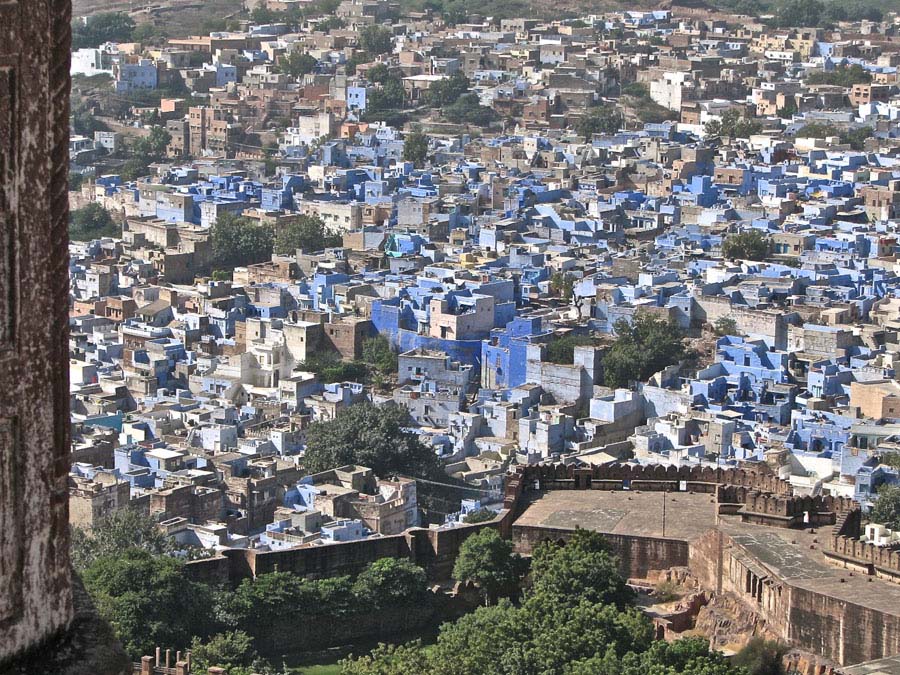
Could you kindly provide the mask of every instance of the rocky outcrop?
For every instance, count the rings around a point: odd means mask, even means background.
[[[708,638],[712,647],[718,649],[738,649],[749,641],[750,637],[759,636],[774,639],[778,637],[769,633],[765,619],[738,597],[730,593],[715,594],[706,605],[699,610],[694,629]]]

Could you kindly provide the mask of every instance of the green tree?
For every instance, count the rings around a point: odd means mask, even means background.
[[[348,382],[364,382],[368,381],[370,373],[368,365],[360,361],[344,361],[334,352],[318,352],[307,357],[306,361],[298,364],[298,368],[305,371],[315,373],[323,383]]]
[[[849,144],[853,150],[862,150],[865,144],[865,140],[873,136],[873,127],[865,126],[842,130],[830,124],[815,123],[811,123],[806,125],[796,132],[797,138],[818,138],[823,139],[833,136],[838,136],[840,144]]]
[[[398,355],[393,349],[388,339],[381,335],[363,341],[362,354],[362,360],[367,364],[376,369],[383,374],[396,373],[398,368]]]
[[[369,58],[365,53],[359,52],[355,52],[345,63],[345,67],[348,75],[354,75],[358,66],[369,62]]]
[[[732,661],[733,665],[743,669],[749,675],[785,675],[786,671],[783,662],[783,658],[787,652],[786,645],[757,636],[750,639],[748,643],[735,655]]]
[[[450,105],[456,101],[462,96],[468,93],[470,84],[468,79],[462,71],[456,71],[447,78],[433,83],[428,90],[426,94],[426,99],[429,104],[436,107],[446,106]]]
[[[283,72],[293,77],[299,77],[314,72],[318,62],[314,57],[307,53],[295,50],[280,59],[279,65]]]
[[[393,45],[393,34],[391,29],[381,26],[374,25],[366,27],[359,31],[359,47],[371,56],[376,56],[389,53],[392,49]]]
[[[559,297],[567,301],[571,298],[574,287],[575,279],[573,275],[560,271],[554,273],[551,277],[549,286],[551,291]]]
[[[322,219],[316,216],[301,215],[295,221],[284,224],[278,232],[275,241],[274,250],[277,254],[284,255],[295,254],[298,249],[306,253],[318,252],[328,248],[339,247],[342,243],[341,235],[334,233],[327,227]]]
[[[181,562],[171,557],[152,555],[149,551],[131,548],[96,560],[82,573],[85,586],[93,599],[100,615],[110,623],[129,655],[136,660],[161,645],[182,649],[188,646],[194,636],[207,635],[212,606],[212,596],[207,586],[190,581],[183,573]]]
[[[617,337],[615,342],[603,358],[604,379],[607,386],[614,388],[625,387],[632,381],[644,381],[655,373],[678,361],[684,355],[683,334],[677,325],[645,312],[639,312],[630,325],[625,319],[618,320],[614,327]]]
[[[352,589],[357,599],[366,607],[376,610],[400,607],[423,607],[429,602],[426,576],[424,570],[408,560],[389,558],[382,558],[372,563],[357,578]]]
[[[397,69],[388,67],[385,63],[378,63],[366,71],[366,77],[371,83],[384,84],[392,80],[400,80],[400,71]]]
[[[250,21],[256,24],[267,24],[276,22],[279,18],[279,14],[271,10],[270,10],[263,5],[258,5],[250,12]]]
[[[254,579],[246,579],[233,591],[220,592],[216,598],[216,613],[223,624],[231,630],[243,630],[258,642],[271,644],[277,640],[278,631],[284,617],[299,606],[308,607],[317,614],[339,617],[350,614],[356,606],[350,577],[341,577],[312,581],[290,573],[274,572],[260,575]]]
[[[271,229],[265,226],[256,225],[248,219],[225,212],[217,218],[211,229],[213,268],[220,270],[230,270],[236,267],[263,262],[270,259],[274,248],[274,238]]]
[[[442,113],[449,121],[459,124],[468,124],[482,127],[486,127],[497,118],[497,114],[492,108],[481,105],[478,95],[473,93],[462,94],[454,103],[443,108]]]
[[[549,363],[562,364],[572,364],[574,361],[574,351],[576,346],[590,346],[595,344],[595,340],[590,335],[568,334],[562,337],[556,337],[546,344],[546,359]]]
[[[432,668],[429,672],[442,675],[510,675],[530,672],[517,666],[521,663],[521,651],[526,650],[531,632],[522,612],[505,599],[494,605],[478,608],[455,621],[442,625],[437,641],[430,653]]]
[[[704,127],[704,134],[711,136],[725,135],[729,137],[744,138],[748,137],[761,131],[762,125],[757,121],[743,116],[739,110],[735,108],[731,108],[723,113],[720,120],[710,120]]]
[[[798,111],[796,104],[793,100],[786,100],[784,106],[776,111],[776,113],[781,119],[790,120]]]
[[[316,25],[317,30],[320,30],[329,34],[332,30],[344,28],[346,25],[345,21],[340,17],[332,15],[327,17]]]
[[[404,645],[380,644],[369,654],[356,659],[351,656],[340,662],[340,675],[410,675],[414,673],[427,673],[432,672],[428,653],[422,647],[421,642],[417,641]]]
[[[411,132],[404,138],[403,155],[404,161],[409,161],[414,163],[416,167],[421,167],[425,162],[428,152],[428,137],[424,134],[420,132]]]
[[[148,135],[135,141],[132,150],[135,156],[150,163],[160,160],[166,156],[167,148],[172,139],[171,135],[164,127],[154,126]]]
[[[531,629],[531,636],[520,658],[524,671],[534,673],[563,673],[569,665],[593,658],[598,654],[621,656],[645,649],[652,637],[652,623],[634,607],[621,610],[612,604],[593,603],[583,599],[568,606],[560,606],[541,601],[539,597],[528,598],[522,609],[523,617]],[[597,670],[605,673],[609,670]]]
[[[900,486],[883,484],[877,491],[877,496],[875,500],[869,516],[870,520],[875,523],[884,525],[892,530],[900,530]]]
[[[134,548],[144,550],[156,555],[170,552],[173,548],[170,541],[159,528],[157,522],[149,516],[143,514],[135,509],[127,508],[112,512],[107,516],[89,532],[77,527],[72,528],[71,554],[73,566],[79,571],[89,568],[98,558],[112,556],[122,551]]]
[[[859,151],[863,150],[865,146],[865,141],[873,136],[873,129],[869,126],[865,126],[852,129],[850,129],[839,135],[841,144],[849,144],[852,149]]]
[[[134,181],[144,176],[148,175],[149,171],[147,163],[139,159],[133,158],[126,161],[119,173],[121,177],[124,181]]]
[[[76,134],[93,138],[96,131],[108,131],[109,127],[95,116],[93,111],[76,98],[72,103],[72,126],[73,130]],[[108,78],[103,76],[104,86],[108,86]]]
[[[396,77],[389,77],[377,88],[371,91],[367,98],[365,116],[367,120],[380,121],[404,109],[406,102],[406,94],[401,81]]]
[[[115,223],[110,213],[100,205],[92,202],[81,208],[71,211],[69,217],[69,238],[76,241],[86,241],[106,237],[121,237],[121,227]]]
[[[535,553],[533,574],[535,581],[519,607],[504,599],[495,605],[479,608],[454,622],[442,624],[436,644],[425,651],[418,642],[399,647],[381,646],[367,657],[342,662],[343,675],[405,675],[408,671],[441,675],[537,675],[541,673],[579,675],[748,675],[741,669],[730,666],[720,654],[710,653],[707,641],[695,637],[674,642],[653,641],[653,626],[649,619],[632,604],[632,594],[619,573],[615,559],[606,551],[601,535],[578,530],[565,546],[542,545]]]
[[[847,88],[851,87],[855,84],[867,83],[872,81],[872,75],[859,65],[855,64],[848,66],[840,66],[831,71],[821,70],[813,70],[808,72],[805,78],[806,85],[817,85],[819,84],[841,86]]]
[[[624,85],[621,89],[621,94],[643,99],[649,98],[649,89],[646,84],[638,82],[634,82]]]
[[[473,582],[480,588],[488,604],[495,601],[501,592],[513,588],[518,581],[523,571],[521,558],[513,552],[512,542],[502,539],[496,529],[484,528],[467,537],[461,546],[453,570],[453,576],[456,580]]]
[[[467,524],[476,524],[493,520],[498,516],[497,512],[487,508],[481,508],[468,512],[462,521]]]
[[[740,259],[758,261],[762,260],[768,255],[770,248],[770,240],[763,232],[757,229],[752,229],[729,235],[725,239],[722,246],[722,253],[724,257],[732,259]]]
[[[531,569],[532,581],[531,596],[541,598],[543,602],[565,607],[585,601],[602,604],[611,604],[621,609],[631,604],[635,596],[619,572],[617,559],[611,554],[601,534],[583,529],[577,529],[563,547],[548,542],[540,545],[534,552]]]
[[[713,326],[713,330],[716,336],[738,335],[738,329],[736,321],[732,318],[727,316],[723,316],[716,320]]]
[[[810,27],[819,25],[825,15],[825,4],[819,0],[781,0],[776,7],[774,23],[782,27]]]
[[[192,670],[201,673],[206,673],[210,667],[223,668],[230,675],[249,675],[262,669],[252,667],[260,661],[253,645],[253,639],[246,633],[242,631],[229,631],[214,635],[205,641],[196,636],[191,644],[191,656]]]
[[[118,12],[105,12],[92,15],[86,21],[76,20],[72,26],[72,49],[95,48],[106,42],[125,42],[130,40],[135,27],[135,22],[127,14]]]
[[[621,113],[612,106],[591,107],[586,114],[579,118],[575,124],[575,131],[587,141],[595,134],[611,134],[615,133],[622,127],[624,119]]]
[[[404,408],[392,405],[378,406],[366,403],[351,406],[339,413],[335,419],[312,424],[308,431],[304,465],[307,472],[314,473],[349,464],[356,464],[372,468],[377,476],[386,477],[395,474],[405,474],[423,477],[443,475],[440,464],[431,449],[424,445],[416,434],[406,430],[409,420],[408,411]]]

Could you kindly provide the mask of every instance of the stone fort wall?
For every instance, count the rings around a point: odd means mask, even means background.
[[[263,573],[286,570],[305,577],[317,578],[356,573],[380,557],[405,558],[423,567],[431,579],[447,579],[463,540],[482,528],[496,528],[526,554],[545,541],[566,543],[572,529],[515,525],[533,495],[544,490],[611,490],[690,491],[715,494],[720,513],[737,513],[746,522],[785,527],[811,527],[821,523],[836,524],[829,542],[823,542],[827,555],[848,566],[865,567],[887,577],[900,570],[900,551],[880,549],[858,542],[861,514],[855,502],[845,498],[793,496],[789,485],[766,470],[610,465],[586,468],[549,464],[517,467],[508,477],[502,512],[491,522],[440,530],[413,529],[399,535],[359,541],[270,552],[231,550],[216,558],[187,563],[188,573],[195,579],[232,586]],[[767,632],[805,650],[847,665],[892,654],[900,643],[900,618],[861,604],[852,603],[774,577],[723,530],[715,527],[693,541],[623,534],[605,535],[620,560],[621,572],[628,578],[646,578],[651,571],[687,566],[705,589],[738,597],[759,615]]]

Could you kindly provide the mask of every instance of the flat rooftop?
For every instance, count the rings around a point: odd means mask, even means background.
[[[900,675],[900,656],[896,656],[868,662],[849,667],[843,667],[842,672],[846,675]]]
[[[826,557],[824,553],[831,538],[831,526],[816,528],[815,532],[755,525],[741,523],[737,517],[722,517],[721,529],[737,544],[774,575],[792,586],[879,611],[887,615],[900,616],[900,584],[895,583],[846,568]]]
[[[572,529],[579,527],[603,533],[669,538],[683,540],[692,540],[715,526],[717,506],[714,494],[692,494],[684,492],[658,492],[579,490],[555,490],[546,492],[536,498],[516,521],[514,526],[546,527]]]

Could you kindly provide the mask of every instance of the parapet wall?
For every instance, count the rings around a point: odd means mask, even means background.
[[[839,515],[830,540],[824,552],[826,556],[846,567],[859,569],[863,572],[900,583],[900,547],[881,547],[859,540],[861,524],[861,513],[859,509]]]
[[[518,466],[514,475],[528,487],[537,481],[540,489],[613,489],[617,483],[620,488],[634,488],[634,481],[642,482],[651,490],[659,481],[668,485],[655,486],[660,489],[679,490],[678,483],[724,485],[745,487],[761,492],[789,497],[792,493],[791,485],[768,472],[736,468],[682,467],[654,465],[617,464],[612,464],[582,468],[571,465],[549,464]],[[509,497],[511,487],[508,482],[507,493]]]
[[[764,469],[756,470],[650,465],[613,464],[584,468],[560,464],[518,466],[507,485],[506,508],[517,510],[524,490],[577,490],[581,489],[655,491],[684,491],[715,494],[719,503],[721,512],[738,513],[744,522],[781,527],[814,527],[833,524],[837,515],[857,509],[858,505],[850,499],[830,496],[793,496],[791,485]]]

